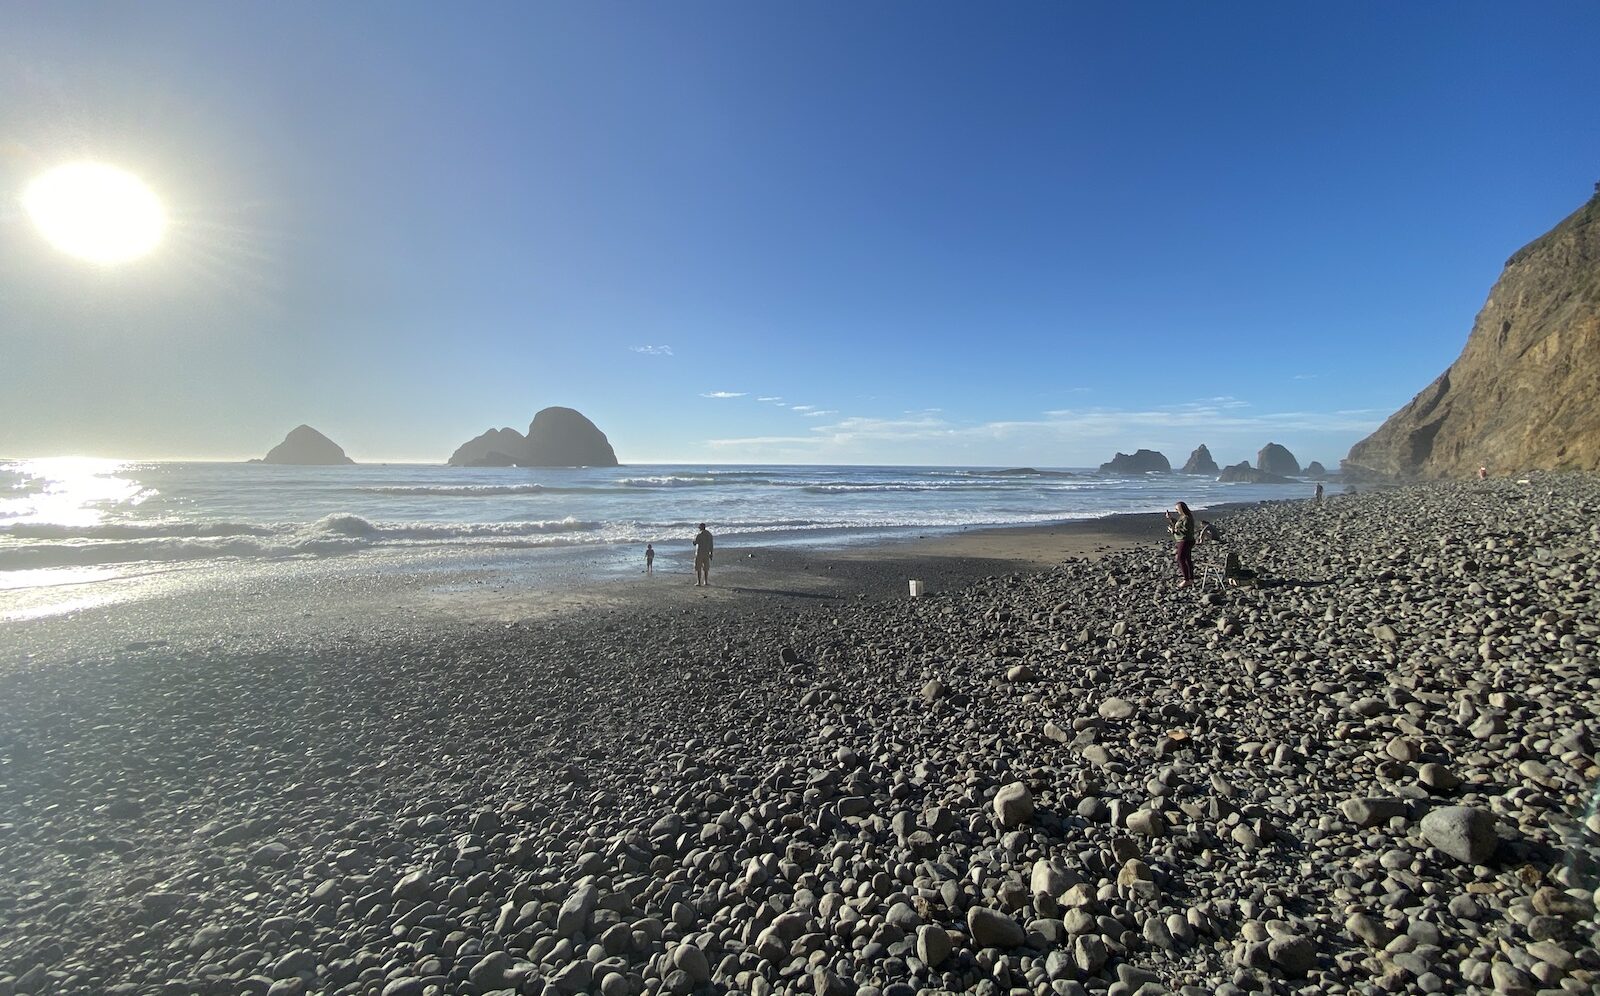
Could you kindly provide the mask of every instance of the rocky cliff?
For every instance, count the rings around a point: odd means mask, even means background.
[[[1498,473],[1531,469],[1600,470],[1600,196],[1599,192],[1577,211],[1510,258],[1478,316],[1461,354],[1445,372],[1371,435],[1354,446],[1342,466],[1346,475],[1409,478],[1467,477],[1483,464]]]
[[[310,426],[302,424],[290,431],[282,442],[271,449],[260,462],[268,464],[301,465],[348,465],[354,463],[337,444]]]
[[[446,463],[452,466],[485,467],[523,466],[528,467],[618,466],[618,461],[606,435],[585,416],[573,409],[561,407],[549,407],[538,412],[531,423],[526,437],[512,428],[491,429],[459,446]]]

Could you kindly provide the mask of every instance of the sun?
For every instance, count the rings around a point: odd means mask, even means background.
[[[141,179],[121,169],[98,162],[76,162],[55,167],[33,179],[22,195],[22,206],[47,241],[61,251],[94,263],[105,265],[123,263],[145,256],[161,242],[168,223],[161,201]]]

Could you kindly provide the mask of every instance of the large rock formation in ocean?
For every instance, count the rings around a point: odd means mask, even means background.
[[[506,467],[515,465],[526,450],[526,438],[515,429],[506,427],[498,429],[490,429],[457,448],[446,463],[451,466],[476,467]]]
[[[1109,473],[1171,473],[1171,466],[1167,458],[1159,452],[1147,449],[1139,449],[1132,455],[1117,452],[1112,460],[1101,465],[1099,471]]]
[[[1228,466],[1221,471],[1217,479],[1221,483],[1287,484],[1292,482],[1289,478],[1267,471],[1254,468],[1245,460],[1237,464]]]
[[[1180,472],[1187,475],[1215,475],[1219,473],[1219,468],[1205,444],[1201,444],[1198,448],[1193,451]]]
[[[1600,195],[1599,191],[1584,206],[1511,257],[1479,313],[1461,355],[1439,377],[1370,436],[1353,446],[1342,467],[1348,476],[1433,479],[1471,476],[1481,464],[1496,472],[1535,469],[1600,470]]]
[[[458,447],[447,462],[452,466],[482,467],[487,466],[561,467],[589,466],[612,467],[619,464],[607,436],[587,418],[572,408],[548,407],[538,412],[531,423],[526,437],[512,428],[491,429]]]
[[[1256,466],[1261,472],[1286,477],[1301,475],[1301,468],[1299,462],[1287,448],[1274,442],[1270,442],[1258,452]]]
[[[290,431],[282,442],[270,450],[260,462],[268,464],[299,465],[348,465],[354,463],[337,444],[310,426],[302,424]]]

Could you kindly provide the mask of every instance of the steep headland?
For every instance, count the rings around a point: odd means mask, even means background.
[[[1347,475],[1426,479],[1471,476],[1480,465],[1497,472],[1531,469],[1600,469],[1600,193],[1550,231],[1511,256],[1479,314],[1460,356],[1432,383],[1372,434],[1352,448],[1342,467]]]
[[[310,426],[301,424],[289,432],[283,441],[271,449],[260,462],[268,464],[299,465],[348,465],[354,463],[336,443]]]

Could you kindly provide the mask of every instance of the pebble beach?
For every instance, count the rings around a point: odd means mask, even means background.
[[[1599,478],[1538,475],[1251,505],[1218,517],[1228,546],[1196,551],[1202,571],[1230,548],[1265,576],[1261,586],[1174,590],[1170,550],[1156,529],[1012,570],[967,561],[921,599],[906,598],[901,563],[858,593],[834,586],[692,597],[595,605],[521,619],[438,615],[358,629],[283,624],[291,636],[229,642],[152,636],[88,654],[44,641],[0,672],[0,994],[306,994],[884,994],[1586,993],[1600,991],[1600,815]]]

